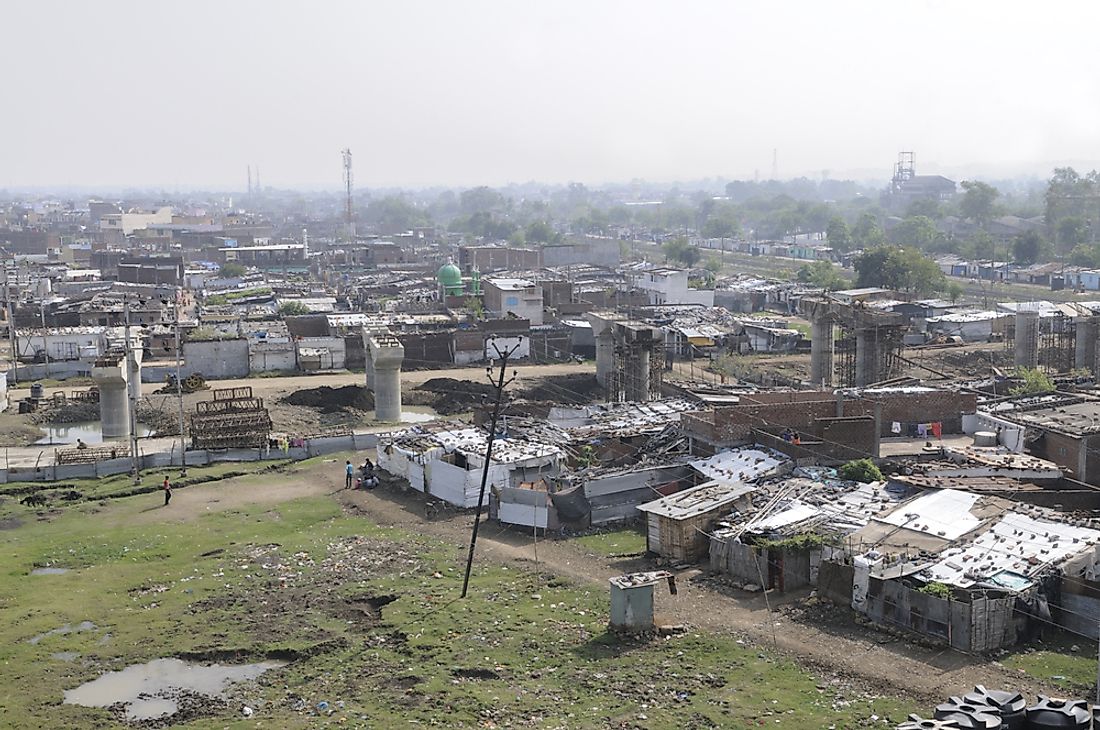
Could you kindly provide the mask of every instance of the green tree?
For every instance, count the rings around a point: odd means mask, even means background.
[[[1056,247],[1059,252],[1066,252],[1086,240],[1096,240],[1087,234],[1096,231],[1100,223],[1100,212],[1095,203],[1100,190],[1100,172],[1094,170],[1083,176],[1078,174],[1072,167],[1056,168],[1045,193],[1045,216],[1048,226],[1053,230]],[[1062,224],[1066,219],[1076,219],[1082,222],[1071,224]]]
[[[506,206],[504,197],[498,192],[486,186],[481,186],[463,191],[459,197],[459,205],[462,212],[466,214],[502,212]]]
[[[667,260],[673,260],[689,267],[693,266],[701,259],[701,254],[698,248],[692,245],[684,238],[681,237],[665,243],[662,247]]]
[[[920,198],[912,202],[906,211],[906,216],[910,217],[923,216],[935,220],[943,219],[943,212],[941,204],[936,198]]]
[[[821,260],[803,265],[797,272],[796,277],[798,281],[829,290],[838,290],[844,287],[847,282],[839,273],[834,265],[827,261]]]
[[[826,230],[826,236],[828,244],[834,249],[839,252],[845,252],[851,249],[853,244],[851,232],[847,224],[842,218],[834,217],[828,222]]]
[[[838,476],[843,479],[865,483],[883,481],[883,476],[881,472],[871,459],[867,458],[862,459],[852,460],[842,465],[838,470]]]
[[[901,245],[916,247],[923,250],[930,249],[940,235],[933,220],[926,216],[913,216],[905,219],[894,229],[892,237],[894,241]]]
[[[1069,263],[1075,266],[1094,268],[1100,267],[1100,246],[1082,243],[1074,247],[1070,253],[1068,259]]]
[[[233,262],[229,262],[222,265],[219,270],[220,276],[227,278],[237,278],[245,275],[247,270],[243,265]]]
[[[1025,395],[1051,392],[1055,390],[1054,382],[1043,372],[1036,368],[1017,367],[1014,375],[1019,382],[1009,390],[1011,395]]]
[[[964,181],[960,184],[964,191],[959,207],[963,217],[973,221],[984,228],[996,213],[996,201],[1000,194],[995,187],[979,181]]]
[[[525,231],[525,240],[530,243],[549,243],[554,242],[557,238],[557,234],[549,223],[545,221],[535,221],[528,225]]]
[[[722,268],[722,263],[716,256],[708,256],[704,264],[705,269],[712,274],[718,274]]]
[[[853,243],[858,247],[866,249],[882,245],[885,241],[885,237],[876,215],[869,211],[861,215],[851,232]]]
[[[401,196],[386,196],[388,197],[370,201],[363,215],[365,221],[377,227],[385,233],[397,233],[409,230],[414,227],[427,224],[429,220],[426,211],[419,209]]]
[[[947,283],[946,278],[936,263],[915,249],[892,246],[879,246],[866,251],[855,260],[854,265],[857,275],[856,287],[880,287],[922,295],[926,295],[945,290]]]
[[[957,281],[951,281],[947,283],[946,292],[953,304],[957,303],[964,292],[963,288]]]
[[[1030,265],[1038,262],[1042,251],[1042,239],[1036,231],[1029,231],[1016,237],[1013,243],[1013,259],[1015,263],[1025,265]]]
[[[973,257],[982,260],[990,260],[995,258],[996,252],[996,243],[992,236],[987,232],[983,230],[977,230],[971,235],[966,244]]]
[[[735,238],[740,235],[741,229],[739,209],[733,204],[725,201],[718,203],[708,198],[700,206],[700,215],[705,215],[705,220],[701,228],[701,235],[706,238]]]
[[[1083,217],[1077,216],[1069,216],[1058,221],[1056,227],[1057,238],[1061,245],[1066,249],[1071,249],[1080,244],[1086,242],[1088,227],[1087,221]]]
[[[288,301],[279,306],[278,313],[282,316],[300,316],[310,314],[310,309],[304,304],[297,301]]]

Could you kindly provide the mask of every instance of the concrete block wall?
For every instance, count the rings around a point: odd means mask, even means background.
[[[345,451],[356,451],[374,448],[378,445],[378,435],[373,433],[334,437],[323,437],[307,440],[304,446],[291,448],[285,453],[278,449],[267,450],[255,449],[230,449],[222,451],[188,450],[185,455],[186,465],[191,466],[204,466],[215,463],[260,461],[265,460],[275,461],[284,459],[301,460],[320,455]],[[87,464],[45,465],[38,467],[12,467],[0,470],[0,484],[12,482],[45,482],[100,478],[130,472],[132,465],[129,456]],[[178,450],[164,452],[144,453],[140,455],[140,468],[144,470],[165,467],[179,464]]]
[[[183,349],[184,364],[182,370],[184,376],[196,373],[202,374],[207,380],[241,378],[247,377],[250,371],[249,343],[245,338],[228,340],[184,342]]]

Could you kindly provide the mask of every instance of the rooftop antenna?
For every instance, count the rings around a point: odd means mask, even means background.
[[[251,167],[249,164],[247,167],[247,176],[248,196],[251,197],[253,192],[252,185],[252,174]]]
[[[343,167],[343,176],[346,193],[345,216],[345,223],[347,235],[349,239],[354,239],[353,204],[352,198],[353,182],[352,155],[350,148],[346,148],[342,151]]]

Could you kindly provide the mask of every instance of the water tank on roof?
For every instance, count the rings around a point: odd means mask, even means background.
[[[32,383],[30,390],[30,394],[31,398],[38,399],[43,398],[44,394],[44,386],[40,383]]]
[[[997,446],[998,442],[998,438],[996,432],[986,431],[977,431],[974,435],[974,446],[979,446],[986,447]]]

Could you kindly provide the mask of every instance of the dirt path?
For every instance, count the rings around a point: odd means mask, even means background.
[[[940,647],[931,648],[915,645],[899,637],[854,623],[850,612],[825,606],[809,610],[811,617],[804,621],[797,619],[803,613],[806,595],[789,596],[769,595],[773,611],[769,611],[764,595],[731,591],[729,595],[690,579],[700,573],[699,569],[681,571],[678,596],[658,595],[657,610],[666,622],[686,624],[717,632],[735,632],[763,647],[774,647],[821,675],[846,678],[872,690],[933,702],[970,689],[976,684],[1034,692],[1054,690],[997,663]],[[369,492],[336,492],[338,499],[383,525],[413,529],[459,546],[468,544],[472,514],[451,513],[428,522],[423,518],[421,495],[384,490]],[[605,589],[611,576],[652,567],[644,558],[611,558],[587,553],[569,541],[549,539],[537,542],[539,569]],[[531,537],[486,521],[481,530],[478,545],[479,559],[523,564],[527,569],[533,568],[535,549]],[[339,474],[325,472],[314,476],[331,490],[339,487]]]

